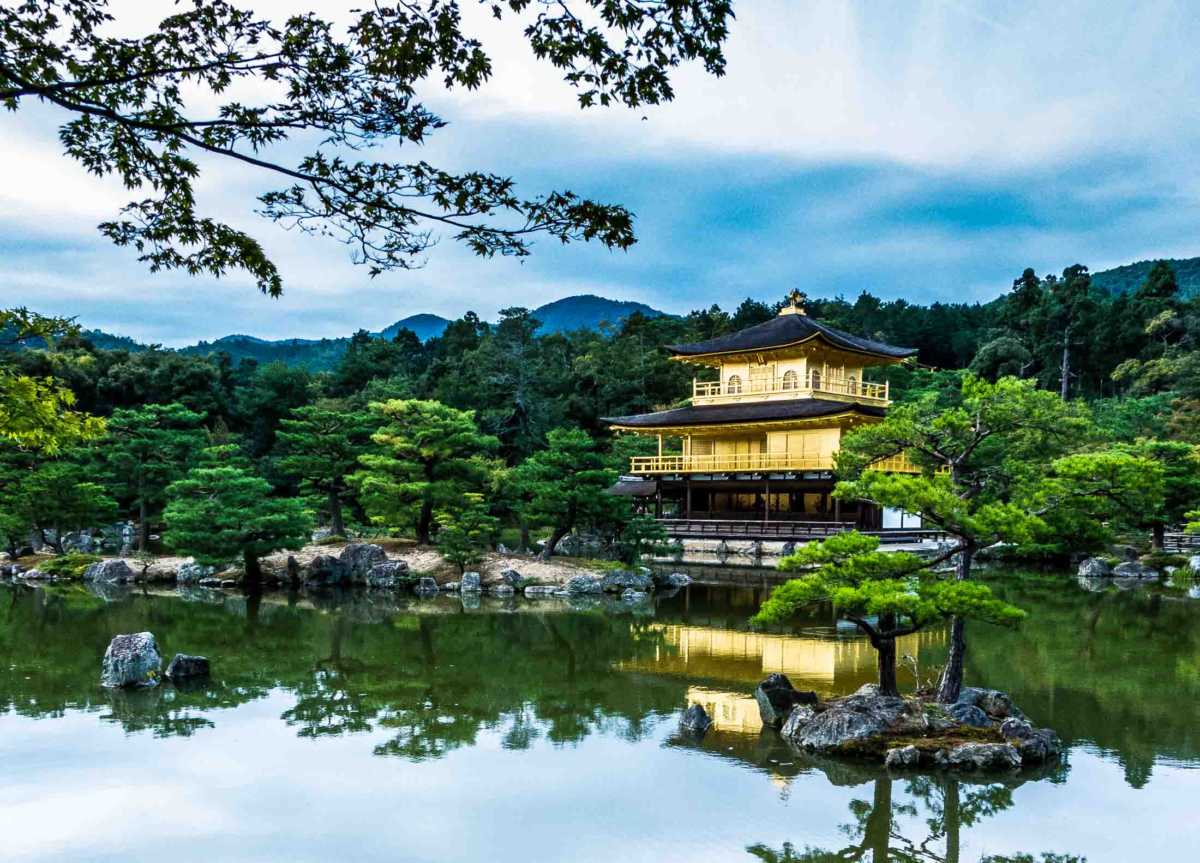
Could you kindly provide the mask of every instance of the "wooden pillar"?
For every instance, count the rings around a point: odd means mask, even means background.
[[[764,513],[763,520],[764,524],[769,523],[770,507],[770,490],[769,475],[764,475]]]
[[[690,474],[685,477],[685,503],[684,512],[686,520],[691,518],[692,504],[692,494],[691,479]]]
[[[656,480],[655,507],[655,519],[662,519],[662,481],[659,476]]]
[[[840,523],[841,519],[840,499],[835,497],[834,500],[834,520]]]

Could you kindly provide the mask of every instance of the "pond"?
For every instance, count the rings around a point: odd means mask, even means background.
[[[830,695],[850,692],[874,676],[870,646],[820,614],[785,633],[753,634],[744,625],[762,589],[694,586],[623,614],[525,602],[466,610],[455,600],[397,602],[363,594],[325,599],[270,594],[259,602],[208,592],[99,598],[80,588],[0,587],[0,860],[27,861],[456,861],[559,861],[1042,860],[1180,860],[1195,855],[1200,775],[1200,603],[1170,590],[1086,591],[1065,577],[1013,577],[994,587],[1032,613],[1019,632],[973,626],[967,680],[1004,689],[1038,722],[1056,728],[1070,748],[1066,764],[986,782],[943,775],[890,776],[872,766],[800,756],[760,729],[750,692],[766,672],[785,671],[797,686]],[[211,657],[214,677],[198,688],[114,694],[98,687],[99,660],[112,634],[149,629],[166,655],[188,651]],[[676,735],[679,712],[693,700],[706,704],[717,724],[698,746]],[[923,675],[942,660],[944,633],[913,635],[904,647]]]

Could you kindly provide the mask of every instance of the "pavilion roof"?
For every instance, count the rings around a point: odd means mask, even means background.
[[[899,347],[853,335],[821,323],[805,314],[779,314],[768,321],[726,335],[700,342],[667,346],[668,351],[680,358],[715,354],[740,353],[774,349],[790,346],[818,337],[841,349],[896,360],[917,354],[916,348]]]

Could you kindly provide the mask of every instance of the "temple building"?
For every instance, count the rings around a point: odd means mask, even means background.
[[[632,458],[629,473],[612,491],[637,496],[677,537],[714,535],[795,538],[854,528],[870,530],[905,526],[902,513],[883,512],[870,504],[832,499],[834,459],[844,432],[880,420],[890,403],[888,384],[867,380],[871,369],[913,357],[917,351],[855,336],[820,323],[806,314],[803,294],[793,291],[789,302],[773,320],[703,342],[667,346],[674,360],[716,370],[712,380],[693,380],[693,396],[687,406],[645,414],[606,418],[615,431],[657,437],[657,454]],[[902,456],[879,466],[885,470],[908,471],[913,469]]]

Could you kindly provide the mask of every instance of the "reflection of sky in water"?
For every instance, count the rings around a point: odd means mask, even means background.
[[[36,603],[0,611],[0,646],[26,645],[0,668],[0,698],[35,717],[0,712],[0,861],[332,861],[747,861],[746,846],[843,849],[870,838],[854,818],[892,801],[882,835],[894,845],[928,839],[940,796],[922,796],[910,777],[885,778],[869,765],[818,760],[793,752],[761,727],[751,691],[763,674],[782,670],[800,687],[841,694],[873,679],[875,654],[864,641],[812,620],[795,635],[752,633],[740,628],[757,594],[695,591],[660,605],[657,619],[538,613],[465,615],[441,602],[431,617],[356,603],[334,612],[266,605],[252,626],[243,607],[204,608],[166,598],[49,611]],[[1073,739],[1069,768],[1044,779],[1026,774],[1010,783],[1011,802],[959,828],[962,863],[990,854],[1057,852],[1086,856],[1091,862],[1187,858],[1200,778],[1194,737],[1195,604],[1055,591],[1038,600],[1037,614],[1022,634],[976,629],[972,643],[978,674],[1021,693],[1017,702]],[[168,688],[141,696],[107,696],[94,684],[99,655],[112,627],[135,628],[143,623],[159,629],[164,644],[201,640],[215,651],[218,689],[188,697]],[[688,702],[705,703],[717,725],[699,746],[677,737],[674,713]],[[944,649],[943,632],[906,638],[899,651],[917,656],[926,674]],[[387,746],[415,729],[425,742],[446,727],[445,745],[415,750]],[[1153,687],[1147,674],[1168,668],[1174,685]],[[964,800],[981,786],[959,782],[953,792]],[[929,845],[942,854],[944,835]]]
[[[299,738],[278,717],[293,704],[290,694],[278,692],[221,714],[202,738],[155,738],[144,732],[127,735],[116,725],[96,722],[96,714],[72,711],[55,722],[5,716],[0,755],[6,777],[0,787],[0,859],[16,861],[87,860],[257,861],[400,860],[707,861],[752,860],[742,849],[752,843],[840,848],[849,843],[838,827],[850,821],[851,800],[872,800],[873,781],[849,787],[833,786],[820,770],[781,779],[702,751],[663,745],[673,730],[669,719],[638,743],[604,732],[563,748],[540,740],[523,752],[503,748],[503,727],[482,733],[476,745],[421,764],[370,755],[386,733],[369,732],[315,741]],[[1149,788],[1137,792],[1124,782],[1119,768],[1086,751],[1075,751],[1067,783],[1029,782],[1014,790],[1014,806],[964,830],[961,860],[976,861],[981,854],[1058,849],[1099,861],[1177,859],[1184,853],[1199,774],[1194,770],[1159,768]],[[927,832],[921,805],[913,815],[896,814],[896,830],[919,841]],[[893,802],[913,802],[899,778],[894,783]]]

